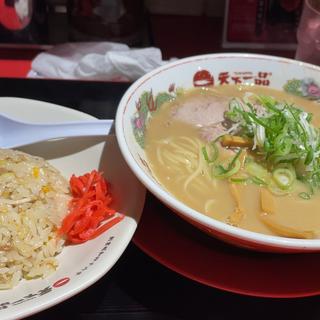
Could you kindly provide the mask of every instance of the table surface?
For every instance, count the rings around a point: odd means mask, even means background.
[[[258,319],[300,319],[316,320],[320,319],[320,297],[313,297],[297,299],[270,299],[245,296],[221,291],[192,281],[166,268],[142,252],[132,241],[127,249],[111,271],[96,283],[81,293],[62,303],[26,319],[31,320],[44,320],[83,319],[93,320],[108,319],[112,320],[141,319],[233,319],[237,318]],[[89,82],[77,81],[14,79],[2,79],[0,81],[0,96],[11,96],[38,99],[62,105],[86,112],[100,118],[111,118],[115,116],[116,107],[128,84],[122,83]],[[148,193],[146,201],[158,201]]]

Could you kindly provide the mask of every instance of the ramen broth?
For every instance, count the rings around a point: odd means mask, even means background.
[[[304,110],[313,114],[312,124],[318,128],[320,124],[320,106],[318,102],[311,101],[269,88],[254,86],[236,86],[226,85],[207,89],[191,89],[172,101],[162,105],[160,109],[150,120],[146,131],[145,150],[152,171],[156,178],[168,191],[185,204],[202,213],[217,220],[249,230],[266,234],[295,237],[295,233],[288,235],[271,228],[263,221],[262,217],[260,192],[262,187],[255,184],[238,184],[232,183],[227,179],[219,179],[213,178],[208,169],[200,147],[206,143],[202,126],[189,121],[184,121],[183,116],[179,118],[175,117],[178,107],[187,102],[203,104],[208,103],[207,97],[215,96],[222,101],[235,97],[243,98],[247,91],[259,95],[271,96],[280,101],[284,100],[295,105]],[[297,180],[293,191],[284,196],[272,195],[273,207],[272,219],[289,230],[312,231],[315,237],[320,236],[320,194],[315,194],[309,201],[298,197],[299,192],[306,192],[306,185]],[[220,157],[228,157],[231,151],[218,145]],[[193,111],[201,112],[196,107]],[[240,209],[242,214],[238,215]]]

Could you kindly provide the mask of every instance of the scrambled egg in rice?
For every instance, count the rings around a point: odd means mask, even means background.
[[[40,277],[45,277],[56,270],[58,264],[55,257],[63,248],[64,240],[58,237],[56,232],[68,210],[68,204],[70,197],[68,183],[57,170],[42,158],[29,155],[19,151],[4,149],[0,149],[0,289],[8,289],[14,287],[22,279],[30,279]]]

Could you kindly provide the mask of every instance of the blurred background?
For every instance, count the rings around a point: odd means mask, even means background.
[[[227,51],[240,52],[254,52],[278,55],[293,58],[296,50],[296,33],[302,10],[302,0],[296,0],[0,0],[0,59],[22,59],[29,60],[42,51],[50,49],[54,45],[69,42],[96,41],[112,41],[124,43],[132,47],[144,47],[155,46],[161,50],[163,59],[168,59],[174,57],[180,58],[192,55]]]

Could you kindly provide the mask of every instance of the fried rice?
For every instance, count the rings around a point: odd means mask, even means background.
[[[17,285],[21,279],[30,279],[47,276],[56,270],[58,263],[55,257],[63,248],[64,240],[59,237],[56,232],[68,210],[68,205],[70,198],[68,183],[56,169],[43,159],[18,151],[6,149],[0,149],[0,289],[8,289]]]

